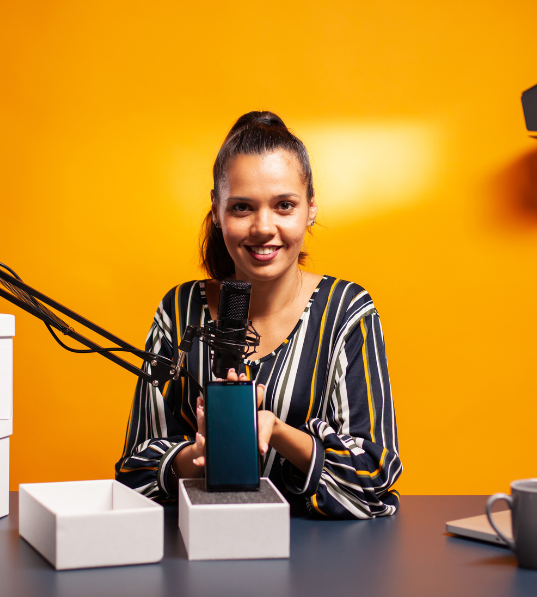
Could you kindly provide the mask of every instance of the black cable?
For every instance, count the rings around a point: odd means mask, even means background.
[[[92,353],[100,354],[110,352],[128,352],[141,357],[146,356],[152,359],[156,359],[162,363],[172,366],[174,365],[173,361],[165,357],[147,351],[118,348],[86,349],[77,349],[70,347],[62,342],[47,322],[44,323],[53,337],[63,348],[71,352],[87,354]]]
[[[0,263],[0,266],[8,271],[16,278],[20,281],[22,282],[22,279],[8,266],[2,263]]]

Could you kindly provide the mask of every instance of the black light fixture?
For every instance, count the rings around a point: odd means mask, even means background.
[[[531,133],[537,133],[537,84],[523,92],[521,97],[523,109],[527,130]],[[537,139],[537,134],[531,134],[530,136]]]

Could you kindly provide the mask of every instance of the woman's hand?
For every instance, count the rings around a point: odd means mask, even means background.
[[[258,444],[260,454],[265,455],[271,445],[278,452],[306,474],[310,464],[312,453],[312,440],[311,436],[288,425],[279,419],[271,410],[258,410]],[[227,381],[247,381],[246,374],[237,375],[234,369],[229,369],[227,377]],[[265,387],[262,383],[257,388],[257,408],[261,407],[265,393]]]
[[[205,434],[204,411],[204,401],[202,397],[198,397],[196,412],[198,432],[196,434],[196,443],[191,445],[190,456],[191,454],[193,464],[199,467],[205,467]],[[247,376],[244,374],[237,375],[235,369],[229,369],[226,380],[229,381],[247,381]],[[265,386],[261,384],[257,386],[257,403],[259,407],[263,400],[265,390]],[[260,451],[263,455],[268,449],[268,444],[263,452],[259,442]],[[268,439],[264,444],[267,444],[270,438],[270,435]],[[219,377],[216,381],[223,381]]]
[[[266,410],[258,410],[258,427],[259,450],[262,455],[266,454],[270,446],[304,473],[307,473],[311,461],[313,446],[313,440],[310,435],[290,426],[277,417],[272,411]],[[257,401],[258,409],[262,404],[265,390],[265,386],[258,386]],[[258,388],[262,388],[261,392]]]
[[[196,414],[198,430],[195,437],[195,444],[192,444],[191,449],[191,457],[192,455],[194,465],[201,467],[205,467],[205,435],[204,412],[204,401],[201,396],[197,398]]]
[[[289,460],[303,472],[307,472],[310,463],[312,451],[312,440],[311,436],[284,423],[272,411],[264,410],[258,410],[258,447],[260,454],[265,455],[270,445],[285,458]],[[196,414],[198,431],[195,438],[195,443],[180,451],[173,464],[174,469],[179,477],[198,477],[203,475],[205,464],[205,436],[204,401],[202,397],[197,397]],[[227,381],[247,381],[247,377],[244,373],[239,376],[234,369],[229,369],[227,376]],[[257,395],[257,409],[262,405],[265,393],[265,387],[262,383],[256,387]],[[177,486],[177,480],[170,473],[169,482],[173,485]]]
[[[280,421],[272,411],[264,410],[258,411],[258,434],[259,450],[260,454],[265,455],[268,451],[275,428]],[[265,387],[261,386],[262,390],[260,393],[258,385],[257,400],[258,410],[263,402]]]
[[[189,478],[202,476],[204,472],[205,460],[205,446],[204,409],[204,402],[202,397],[198,397],[197,402],[196,412],[198,431],[195,437],[195,443],[189,445],[178,453],[173,462],[168,475],[168,485],[177,493],[178,478]]]
[[[275,415],[269,411],[258,411],[258,438],[259,452],[263,455],[267,453],[272,433],[272,430],[277,419]],[[247,381],[247,376],[244,374],[240,374],[239,377],[234,369],[229,369],[227,376],[227,381]],[[262,383],[256,386],[257,400],[257,407],[259,408],[263,402],[265,391],[265,387]]]

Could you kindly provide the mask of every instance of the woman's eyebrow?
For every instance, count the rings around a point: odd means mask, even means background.
[[[230,201],[256,202],[258,200],[247,197],[237,196],[229,196],[227,200]],[[301,198],[299,194],[291,192],[287,193],[283,193],[272,197],[272,199],[283,199],[293,197]]]
[[[280,194],[274,197],[276,199],[283,199],[287,198],[294,197],[300,198],[300,195],[296,193],[290,192],[288,193],[286,193]]]
[[[247,197],[237,196],[230,196],[226,199],[229,201],[244,201],[248,202],[255,201],[252,199]]]

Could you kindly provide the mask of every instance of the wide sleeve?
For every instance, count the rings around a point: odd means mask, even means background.
[[[396,512],[399,502],[398,492],[389,490],[403,470],[398,451],[398,438],[382,328],[377,312],[371,304],[365,313],[358,308],[350,308],[335,341],[328,367],[322,416],[311,418],[300,428],[313,437],[313,454],[309,471],[306,477],[285,460],[283,468],[284,481],[290,491],[306,498],[311,512],[333,518],[371,518],[390,515]]]
[[[168,382],[162,389],[154,387],[144,380],[138,379],[130,414],[122,457],[115,465],[116,479],[126,485],[152,499],[166,501],[175,498],[168,486],[167,479],[170,466],[179,451],[193,442],[195,432],[190,423],[180,414],[172,412],[170,401],[174,394],[174,384],[181,384],[181,380]],[[173,355],[173,344],[172,337],[175,332],[172,328],[172,302],[169,298],[171,291],[160,304],[157,310],[145,344],[145,349],[171,359]],[[144,363],[144,369],[150,369],[150,364]]]

